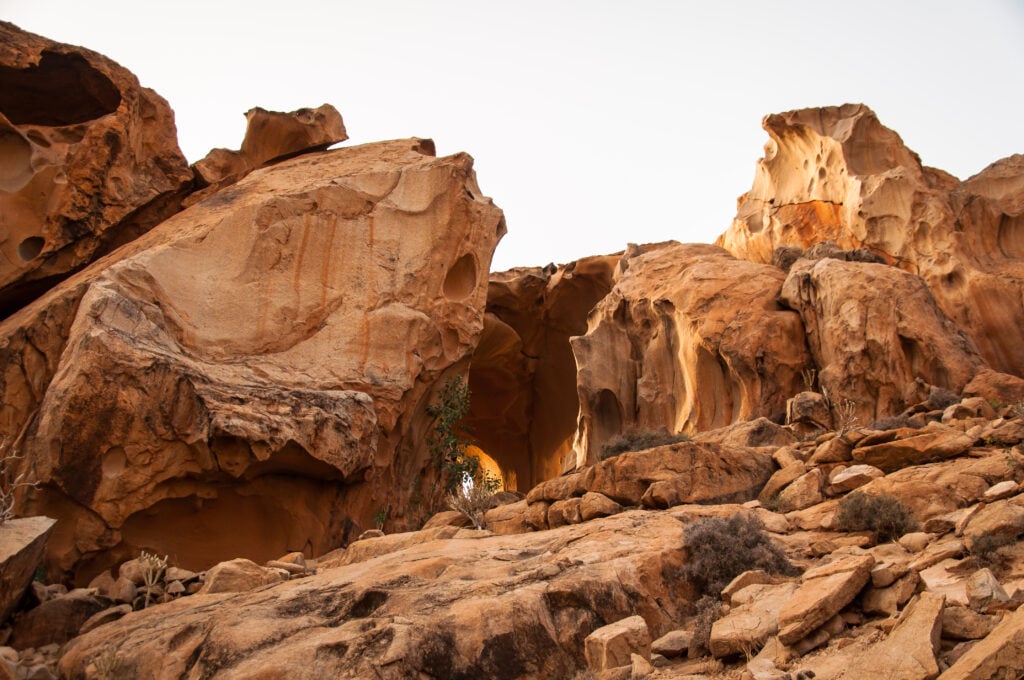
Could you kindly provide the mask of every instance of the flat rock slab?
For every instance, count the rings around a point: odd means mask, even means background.
[[[931,431],[923,431],[919,434],[870,445],[871,438],[865,439],[852,453],[853,459],[859,463],[874,466],[886,472],[892,472],[906,467],[955,457],[970,449],[974,442],[973,438],[951,428],[944,428]],[[896,434],[906,430],[895,430]]]
[[[870,571],[874,564],[874,558],[868,555],[850,557],[809,571],[804,576],[804,582],[780,611],[778,619],[779,629],[779,640],[786,645],[794,644],[825,623],[851,602],[870,579]]]
[[[34,573],[42,561],[47,539],[57,520],[42,516],[36,516],[9,520],[0,526],[0,623],[4,622],[10,614],[33,579]]]
[[[779,612],[790,599],[799,586],[795,583],[773,584],[755,584],[748,586],[735,594],[734,601],[745,600],[744,604],[734,608],[725,616],[713,624],[709,647],[713,656],[721,658],[736,654],[747,653],[760,649],[770,637],[778,631]]]
[[[924,593],[905,609],[898,625],[884,641],[872,647],[871,653],[857,657],[847,675],[851,678],[898,678],[902,680],[930,680],[938,676],[939,670],[935,655],[940,643],[944,596]]]
[[[991,634],[979,642],[962,656],[945,672],[940,676],[940,680],[976,680],[982,678],[1018,678],[1024,675],[1024,607],[1021,607],[998,624]]]

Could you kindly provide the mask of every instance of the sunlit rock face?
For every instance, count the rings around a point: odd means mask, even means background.
[[[802,372],[812,365],[799,314],[780,305],[777,299],[786,274],[774,267],[737,259],[715,245],[668,243],[629,249],[618,265],[615,286],[589,316],[586,334],[571,340],[576,363],[580,412],[575,444],[578,466],[595,461],[610,438],[628,429],[656,429],[693,433],[759,417],[782,416],[787,399],[803,389]]]
[[[575,466],[572,444],[578,410],[576,367],[569,339],[586,331],[588,313],[610,291],[617,255],[588,257],[565,265],[540,268],[521,268],[491,275],[483,335],[471,361],[470,385],[473,395],[467,425],[472,437],[501,466],[507,481],[522,492]]]
[[[0,21],[0,315],[6,316],[65,276],[148,229],[178,209],[176,203],[191,181],[193,175],[178,147],[173,113],[164,99],[141,85],[133,74],[107,58],[83,48],[62,44],[23,31],[11,24]]]
[[[197,568],[237,555],[264,560],[294,549],[317,555],[344,542],[385,508],[400,519],[430,465],[424,441],[430,423],[424,407],[447,374],[463,372],[482,332],[489,260],[505,228],[502,213],[478,190],[469,155],[434,158],[429,141],[401,140],[306,155],[260,170],[182,212],[62,284],[0,325],[3,405],[0,420],[4,435],[19,441],[28,468],[40,485],[23,504],[22,512],[39,512],[61,519],[49,545],[49,566],[55,575],[70,570],[81,579],[143,548],[171,555],[179,565]]]
[[[1017,155],[1000,160],[963,183],[943,171],[921,165],[920,158],[906,147],[896,133],[882,125],[867,106],[849,104],[843,106],[801,110],[767,116],[762,125],[771,137],[757,166],[753,187],[740,199],[737,217],[717,242],[738,257],[764,263],[771,262],[773,251],[780,246],[808,247],[830,239],[846,250],[865,248],[882,256],[886,261],[923,278],[942,312],[968,333],[985,360],[996,370],[1023,376],[1024,370],[1024,287],[1024,157]]]

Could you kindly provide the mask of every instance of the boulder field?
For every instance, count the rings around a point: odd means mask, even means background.
[[[1024,190],[1024,156],[1009,156],[964,181],[927,166],[862,103],[766,116],[769,141],[734,221],[714,244],[626,244],[622,252],[543,267],[490,272],[491,256],[507,228],[502,212],[479,188],[469,154],[437,157],[431,140],[415,138],[349,146],[342,115],[329,105],[283,113],[252,108],[239,150],[217,149],[190,167],[178,149],[171,107],[124,68],[87,49],[56,43],[0,21],[0,511],[1,677],[338,678],[986,678],[1024,675]],[[467,513],[447,509],[438,399],[461,380],[472,394],[456,428],[504,487]],[[726,518],[741,528],[711,561],[726,572],[752,554],[786,561],[786,569],[742,568],[711,591],[696,531]]]

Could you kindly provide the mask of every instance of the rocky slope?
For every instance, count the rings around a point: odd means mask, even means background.
[[[624,253],[488,275],[491,253],[506,229],[502,213],[478,188],[468,154],[436,158],[430,140],[409,139],[327,150],[347,136],[340,114],[328,105],[284,114],[253,109],[240,151],[217,150],[189,169],[177,151],[170,108],[109,59],[0,24],[0,209],[0,247],[9,266],[0,287],[1,437],[11,453],[0,491],[24,474],[12,510],[56,518],[42,561],[45,572],[1,635],[0,670],[70,677],[651,677],[848,678],[1019,677],[1024,643],[1024,494],[1024,292],[1024,166],[1016,155],[963,182],[926,166],[862,104],[767,116],[770,141],[734,222],[715,245],[631,244]],[[494,464],[507,489],[467,513],[441,512],[444,468],[432,406],[451,378],[466,378],[474,396],[461,429]],[[736,515],[759,520],[767,534],[738,518],[714,557],[722,574],[749,555],[787,557],[793,568],[749,569],[727,585],[697,570],[708,520]],[[12,572],[4,601],[16,602],[43,546],[40,538]],[[469,514],[480,515],[487,530],[468,530]]]

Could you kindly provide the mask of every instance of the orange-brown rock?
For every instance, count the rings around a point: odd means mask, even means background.
[[[825,259],[798,261],[792,268],[780,292],[784,302],[801,314],[814,360],[819,369],[818,382],[833,404],[834,416],[843,403],[851,402],[854,414],[862,424],[903,411],[905,407],[926,399],[929,384],[959,392],[985,365],[973,342],[942,313],[922,279],[889,265]]]
[[[318,574],[245,593],[200,594],[131,614],[74,640],[61,659],[63,678],[84,679],[89,661],[115,643],[125,677],[184,677],[192,674],[222,677],[361,678],[460,677],[499,678],[571,678],[586,667],[583,641],[595,629],[637,614],[655,637],[666,633],[682,617],[687,597],[674,575],[679,566],[684,524],[668,513],[633,511],[560,529],[509,536],[493,536],[473,530],[408,544],[401,549],[344,565],[321,565]],[[384,542],[391,536],[352,544]]]
[[[807,248],[830,239],[845,249],[865,249],[924,279],[942,311],[973,339],[983,357],[995,370],[1024,376],[1024,344],[1016,341],[1024,331],[1024,308],[1020,303],[1024,288],[1024,240],[1020,238],[1024,216],[1024,156],[1017,155],[998,161],[964,183],[942,171],[923,166],[917,156],[863,104],[848,104],[838,107],[808,109],[767,116],[762,123],[770,137],[750,191],[740,198],[737,217],[717,242],[739,257],[768,264],[776,248],[788,246]]]
[[[304,108],[289,113],[270,111],[257,107],[246,112],[247,127],[240,150],[235,151],[222,148],[214,149],[205,157],[196,163],[194,168],[199,178],[208,185],[224,186],[239,179],[253,170],[271,162],[305,152],[323,150],[332,145],[347,140],[348,136],[340,113],[331,104],[324,104],[314,109]]]
[[[0,21],[0,314],[5,316],[46,290],[57,280],[134,237],[177,209],[172,199],[193,177],[177,144],[173,113],[164,99],[151,90],[141,87],[136,77],[111,60],[87,49],[54,42]]]
[[[473,398],[466,424],[478,445],[501,466],[507,486],[524,491],[575,466],[572,444],[579,408],[576,381],[576,366],[569,338],[586,333],[588,315],[593,306],[609,292],[618,256],[595,256],[555,267],[515,269],[490,275],[483,333],[473,358],[468,379]]]
[[[605,441],[629,428],[695,432],[763,416],[782,415],[787,399],[801,390],[801,372],[810,364],[799,316],[779,306],[777,299],[785,275],[773,267],[737,260],[717,246],[669,243],[644,247],[632,246],[618,264],[615,287],[597,306],[588,321],[587,334],[571,340],[577,366],[580,411],[575,446],[580,466],[597,460]]]
[[[192,570],[241,555],[262,563],[292,550],[321,553],[357,534],[382,507],[401,519],[410,494],[429,495],[429,457],[424,441],[431,424],[424,407],[447,374],[463,371],[482,329],[488,261],[504,229],[502,214],[477,188],[469,155],[434,158],[421,140],[402,140],[305,155],[255,172],[168,220],[110,257],[78,274],[0,325],[2,428],[12,438],[25,428],[23,447],[32,477],[42,484],[27,504],[61,519],[50,541],[48,573],[58,574],[76,565],[82,579],[147,547]]]
[[[603,495],[621,505],[666,508],[684,504],[742,502],[754,499],[771,476],[775,466],[769,454],[756,449],[729,447],[707,442],[680,442],[643,451],[622,453],[587,468],[582,472],[550,480],[537,485],[527,496],[528,503],[535,504],[541,501],[561,502],[581,496],[585,497],[591,492]],[[566,506],[561,505],[556,512],[562,518]],[[577,509],[574,516],[580,516],[581,510]]]
[[[6,520],[0,524],[0,623],[5,622],[33,580],[37,569],[41,565],[47,541],[56,521],[48,517],[26,517]]]

